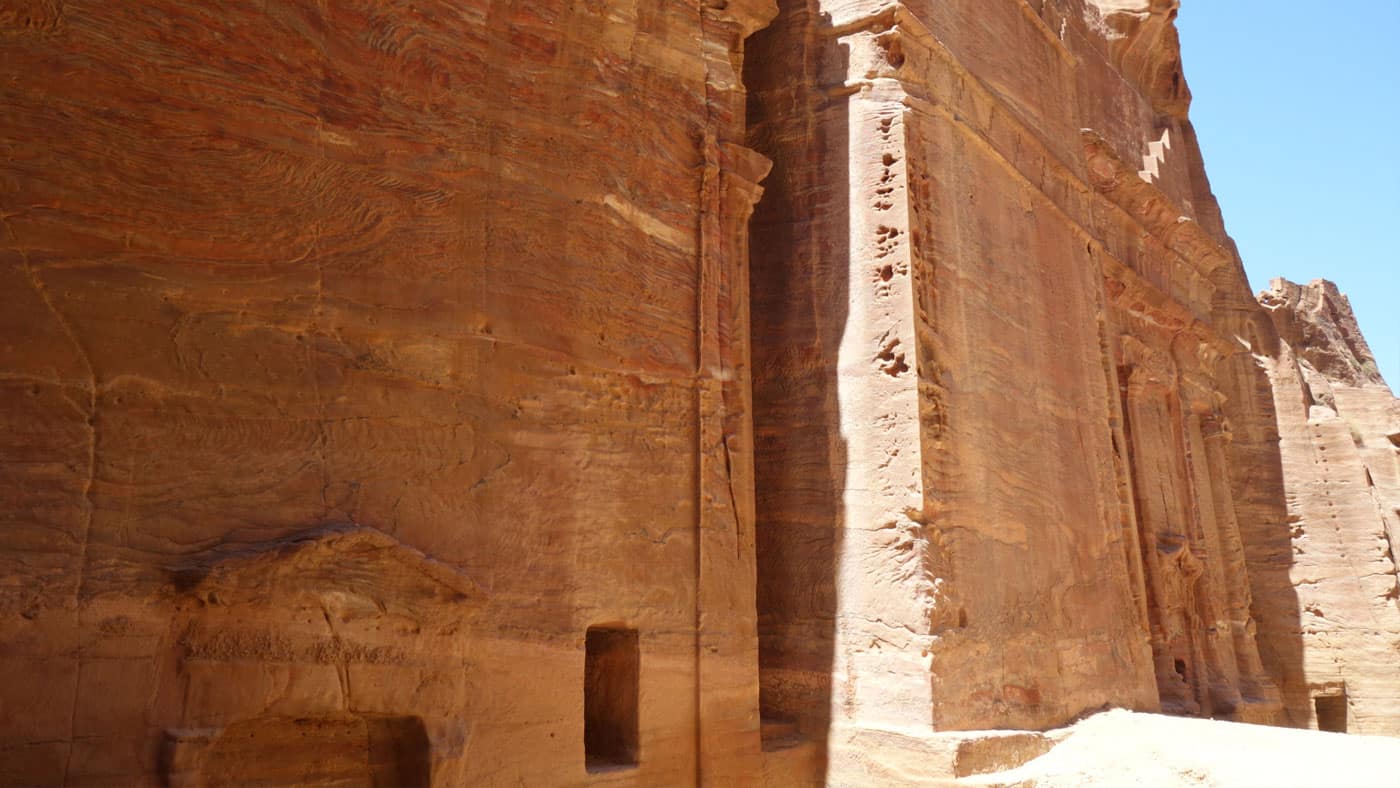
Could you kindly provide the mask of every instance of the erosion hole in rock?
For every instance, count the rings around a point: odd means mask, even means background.
[[[1343,693],[1314,697],[1314,703],[1318,730],[1323,731],[1343,733],[1347,733],[1347,696]]]
[[[636,766],[639,761],[639,689],[640,665],[638,630],[609,626],[590,627],[586,632],[585,678],[585,724],[584,728],[586,768],[591,772]]]
[[[1187,677],[1186,664],[1184,660],[1180,659],[1176,659],[1174,662],[1174,667],[1175,671],[1182,679],[1184,681],[1188,680]]]

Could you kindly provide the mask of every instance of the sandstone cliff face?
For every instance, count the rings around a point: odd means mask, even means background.
[[[1290,579],[1296,588],[1299,614],[1291,620],[1270,621],[1270,626],[1293,627],[1302,644],[1301,659],[1281,682],[1293,724],[1366,733],[1400,734],[1400,675],[1395,668],[1400,648],[1400,585],[1395,560],[1400,543],[1400,404],[1382,380],[1345,296],[1329,281],[1317,280],[1304,287],[1278,278],[1258,299],[1270,315],[1282,342],[1267,360],[1276,400],[1288,504],[1292,558]]]
[[[1089,0],[729,0],[605,2],[102,2],[37,0],[2,14],[0,240],[0,572],[0,782],[27,784],[867,784],[939,776],[943,757],[986,759],[955,732],[982,728],[1047,729],[1104,706],[1304,724],[1311,683],[1377,698],[1358,719],[1396,718],[1381,680],[1326,676],[1300,637],[1289,520],[1300,478],[1277,444],[1309,422],[1301,395],[1277,397],[1293,339],[1255,304],[1203,173],[1168,2]],[[1358,376],[1309,393],[1357,416],[1373,504],[1399,488],[1375,382]],[[1355,341],[1298,353],[1319,376],[1360,359]],[[1384,637],[1335,643],[1377,678]]]
[[[1234,326],[1260,318],[1204,180],[1185,108],[1169,7],[1154,8],[1139,27],[1109,25],[1109,10],[1076,3],[807,3],[786,4],[774,25],[751,40],[747,70],[752,146],[776,162],[755,217],[752,246],[762,705],[764,712],[830,735],[829,778],[876,773],[885,752],[927,747],[919,731],[1048,726],[1106,703],[1261,721],[1278,719],[1279,697],[1256,646],[1241,521],[1283,523],[1281,482],[1265,504],[1250,500],[1249,479],[1230,472],[1248,452],[1277,449],[1234,423],[1268,418],[1268,384],[1234,335]]]
[[[743,149],[742,38],[774,14],[766,2],[225,2],[40,2],[0,9],[0,136],[5,162],[0,184],[0,519],[0,783],[38,785],[333,781],[543,785],[585,782],[586,632],[599,627],[638,632],[641,763],[625,777],[638,785],[758,772],[758,717],[746,413],[745,222],[767,162]],[[332,753],[322,775],[295,772],[318,752]],[[338,527],[366,535],[294,545]]]

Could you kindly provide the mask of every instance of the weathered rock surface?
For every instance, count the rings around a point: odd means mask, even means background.
[[[1353,323],[1278,328],[1254,300],[1203,173],[1168,0],[470,0],[287,2],[27,0],[0,11],[0,552],[0,784],[855,785],[956,778],[1041,754],[1047,730],[1105,706],[1307,725],[1313,687],[1347,682],[1356,720],[1377,731],[1399,720],[1382,626],[1380,531],[1337,528],[1307,485],[1329,492],[1344,517],[1383,527],[1395,497],[1393,404],[1368,377]],[[1299,521],[1359,562],[1352,567],[1294,556]],[[1344,451],[1356,456],[1340,480],[1298,464],[1296,449]],[[1307,632],[1298,623],[1305,577],[1336,590]],[[1315,431],[1314,395],[1338,423]],[[1330,432],[1352,412],[1362,438]],[[922,764],[891,778],[880,764]]]
[[[611,780],[657,785],[758,774],[759,730],[747,413],[744,226],[767,162],[743,148],[742,38],[774,15],[770,3],[298,0],[283,2],[41,0],[0,4],[0,461],[0,784],[128,785],[317,782],[394,784],[428,772],[436,786],[585,783],[586,632],[616,626],[639,633],[640,763]],[[327,759],[318,775],[297,771],[312,752]],[[344,525],[350,536],[310,537]]]
[[[1292,558],[1289,577],[1297,591],[1297,617],[1266,621],[1270,627],[1288,628],[1301,639],[1302,657],[1281,683],[1293,724],[1400,736],[1400,580],[1395,567],[1400,541],[1400,404],[1380,376],[1348,302],[1333,283],[1320,279],[1304,287],[1278,278],[1258,299],[1272,318],[1282,342],[1267,360],[1275,395],[1288,504]]]
[[[1139,28],[1109,29],[1099,8],[1072,3],[786,3],[777,21],[750,41],[745,77],[750,97],[751,145],[775,161],[753,224],[752,255],[762,710],[829,739],[828,780],[859,783],[871,746],[925,752],[935,731],[1047,727],[1107,704],[1264,721],[1279,718],[1279,696],[1257,650],[1241,522],[1284,524],[1281,482],[1265,502],[1252,501],[1248,477],[1231,469],[1275,447],[1233,425],[1268,418],[1268,383],[1235,337],[1241,323],[1261,320],[1203,178],[1182,94],[1174,37],[1170,3],[1155,7]],[[1156,175],[1138,175],[1151,151]]]

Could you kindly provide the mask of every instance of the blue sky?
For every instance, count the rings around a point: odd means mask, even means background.
[[[1227,229],[1239,245],[1252,286],[1258,291],[1277,275],[1302,283],[1319,277],[1334,280],[1351,300],[1362,329],[1391,388],[1400,391],[1400,145],[1400,0],[1355,4],[1242,0],[1183,0],[1178,22],[1186,76],[1194,97],[1191,114],[1199,136],[1211,185],[1223,208]]]

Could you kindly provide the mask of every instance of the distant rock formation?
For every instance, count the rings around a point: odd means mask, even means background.
[[[1315,393],[1318,403],[1336,411],[1336,405],[1330,389],[1337,384],[1353,389],[1385,386],[1374,357],[1358,325],[1348,299],[1333,282],[1323,279],[1315,280],[1303,287],[1283,279],[1273,279],[1270,290],[1259,293],[1258,300],[1268,312],[1282,340],[1293,350],[1301,372],[1309,385],[1315,380],[1320,391]]]
[[[1297,593],[1297,628],[1302,640],[1302,661],[1281,682],[1293,723],[1328,729],[1400,735],[1400,669],[1400,584],[1395,561],[1400,554],[1400,404],[1380,375],[1348,301],[1332,282],[1318,279],[1305,286],[1279,279],[1258,296],[1282,339],[1277,351],[1265,359],[1275,393],[1293,555],[1289,577]]]

